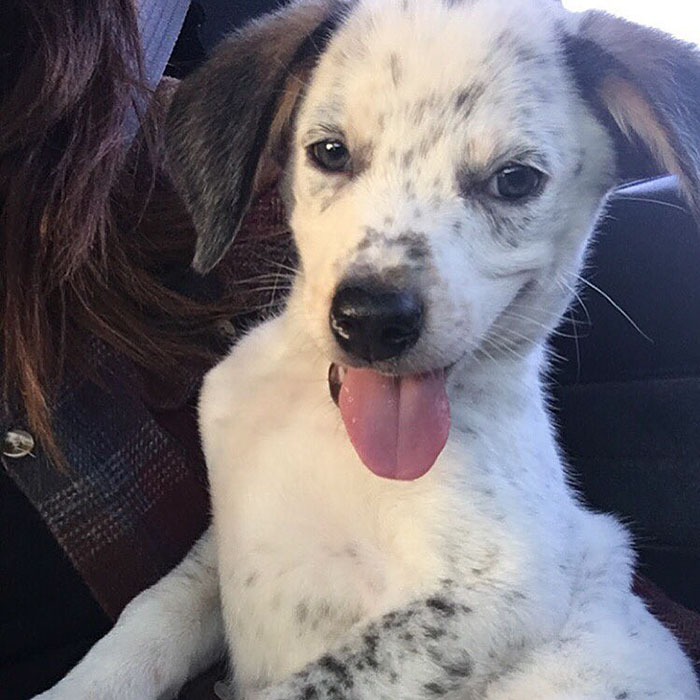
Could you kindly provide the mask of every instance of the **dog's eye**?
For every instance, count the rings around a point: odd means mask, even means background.
[[[490,193],[500,198],[510,200],[519,200],[535,194],[540,190],[544,177],[541,172],[529,166],[511,163],[502,168],[492,179],[489,185]]]
[[[309,147],[309,153],[314,162],[321,168],[326,171],[337,172],[348,170],[350,159],[350,155],[346,146],[340,140],[332,139],[315,143]]]

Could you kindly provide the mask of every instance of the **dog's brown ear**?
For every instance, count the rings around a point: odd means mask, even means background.
[[[172,101],[166,123],[166,148],[171,175],[192,217],[198,236],[193,265],[198,272],[207,272],[217,264],[229,247],[237,233],[261,173],[263,156],[277,151],[303,81],[295,73],[299,67],[315,62],[341,16],[343,5],[336,0],[304,0],[290,4],[278,11],[252,23],[223,42],[209,61],[182,82]]]
[[[684,193],[696,217],[700,217],[700,53],[697,48],[657,30],[641,26],[599,11],[589,11],[579,17],[578,31],[566,39],[565,46],[568,60],[581,90],[612,128],[619,146],[621,173],[647,174],[630,167],[630,159],[644,157],[656,173],[670,172],[678,176]]]

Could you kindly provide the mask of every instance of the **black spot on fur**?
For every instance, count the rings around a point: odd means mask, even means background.
[[[387,630],[399,628],[405,626],[413,615],[413,611],[409,610],[404,610],[402,611],[393,611],[385,615],[382,619],[382,627]]]
[[[336,679],[340,686],[347,690],[353,687],[354,682],[351,675],[348,670],[347,666],[332,655],[328,654],[322,657],[318,662],[319,666]]]
[[[427,157],[429,153],[431,148],[431,144],[429,139],[422,139],[418,147],[418,151],[419,157],[423,159]]]
[[[423,685],[426,692],[433,696],[440,696],[445,695],[447,691],[443,687],[437,683],[433,682]]]
[[[434,640],[444,637],[446,633],[444,629],[436,627],[431,626],[427,626],[424,628],[424,632],[427,638]]]
[[[378,663],[377,655],[379,640],[379,636],[376,632],[370,631],[364,634],[362,639],[363,641],[364,651],[362,658],[368,667],[377,669]]]
[[[318,694],[315,688],[310,685],[306,685],[302,691],[302,696],[303,700],[313,700],[318,698]]]
[[[473,664],[470,657],[465,653],[464,658],[456,661],[452,660],[442,666],[446,673],[452,678],[466,678],[472,675],[473,671]]]
[[[464,116],[468,116],[473,109],[476,103],[484,93],[485,89],[483,83],[478,82],[458,91],[455,96],[454,101],[455,110],[459,112]]]
[[[301,624],[305,623],[307,621],[309,612],[307,604],[302,602],[296,606],[296,617],[297,621]]]
[[[402,233],[395,239],[397,244],[406,248],[406,253],[409,258],[414,261],[419,261],[423,260],[429,256],[430,252],[424,235],[416,233],[412,231],[407,231]]]
[[[245,583],[245,587],[250,587],[254,585],[257,580],[258,576],[257,572],[253,572],[246,578]]]
[[[629,698],[629,696],[628,692],[624,691],[624,692],[619,693],[615,696],[615,700],[625,700]]]
[[[402,70],[399,58],[395,53],[392,53],[390,57],[390,68],[393,86],[397,88],[401,80],[402,74]]]
[[[444,597],[440,596],[434,596],[427,599],[426,602],[427,607],[447,617],[453,617],[456,613],[455,605]]]
[[[386,236],[375,229],[371,227],[365,227],[365,237],[358,243],[357,248],[358,251],[363,251],[375,244],[386,240]]]
[[[414,157],[414,153],[413,149],[408,149],[402,156],[401,161],[402,167],[407,168],[411,166]]]

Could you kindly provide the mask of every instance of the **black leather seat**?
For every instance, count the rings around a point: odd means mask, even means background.
[[[589,317],[578,303],[552,343],[555,351],[566,358],[559,362],[552,381],[556,413],[572,473],[586,500],[599,510],[618,512],[634,531],[642,572],[662,587],[671,597],[691,608],[700,611],[700,230],[683,206],[673,178],[667,177],[634,183],[620,189],[612,201],[583,276],[603,292],[582,284],[582,295]]]

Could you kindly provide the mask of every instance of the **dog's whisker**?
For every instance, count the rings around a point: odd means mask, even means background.
[[[557,312],[541,307],[521,304],[520,302],[512,302],[505,311],[510,311],[514,309],[521,309],[525,311],[531,311],[537,314],[541,314],[544,320],[551,319],[552,323],[558,323],[561,319],[559,312]],[[573,322],[580,326],[590,326],[592,323],[578,319],[573,319]],[[529,320],[535,321],[536,319],[532,318]]]
[[[602,296],[615,310],[619,312],[626,321],[643,337],[649,342],[653,344],[654,340],[646,334],[625,310],[608,294],[593,283],[588,280],[581,275],[572,273],[579,280],[584,284]]]
[[[497,322],[492,326],[493,330],[497,332],[504,332],[513,336],[518,339],[525,341],[528,343],[536,342],[531,337],[512,328],[506,327]]]
[[[687,208],[677,204],[657,199],[646,197],[637,197],[625,195],[619,199],[622,201],[626,201],[646,203],[657,205],[679,211],[691,216],[691,215]]]
[[[525,359],[524,355],[516,350],[513,346],[513,342],[504,337],[496,335],[497,336],[490,336],[485,339],[492,349],[494,349],[497,353],[506,352],[516,359],[520,360]]]
[[[573,295],[576,301],[582,308],[586,316],[586,321],[589,326],[592,325],[591,318],[585,303],[575,286],[569,284],[559,275],[556,280],[558,284]],[[570,312],[569,319],[572,324],[574,323],[574,317]]]
[[[506,318],[510,318],[514,320],[532,324],[545,330],[548,335],[570,339],[572,339],[576,336],[561,331],[556,328],[551,328],[550,326],[528,316],[505,310],[500,315]]]

